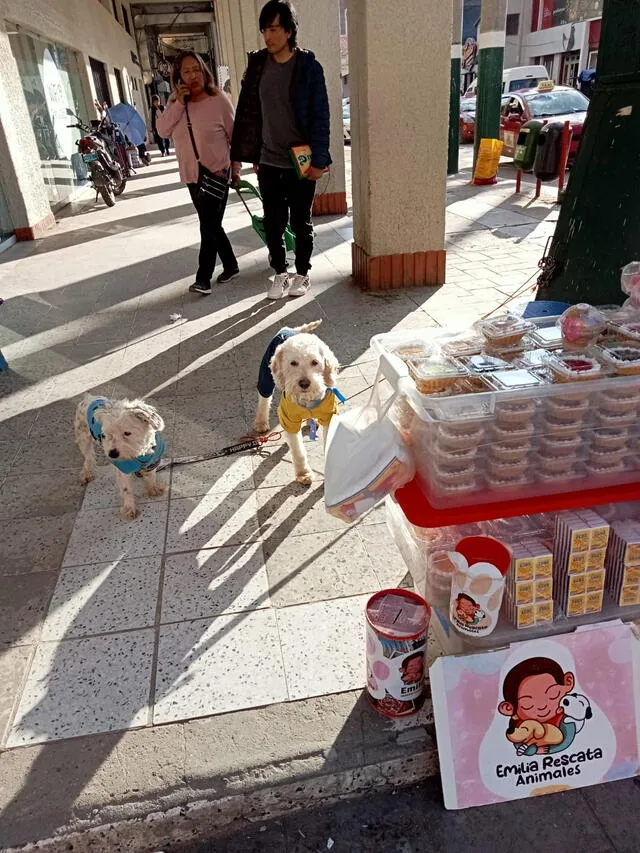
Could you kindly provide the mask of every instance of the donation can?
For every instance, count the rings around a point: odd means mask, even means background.
[[[421,707],[423,700],[426,659],[427,636],[430,614],[430,608],[424,599],[412,591],[403,589],[389,589],[378,592],[369,599],[365,608],[366,622],[366,645],[367,691],[372,704],[382,713],[391,717],[399,717],[413,714]]]

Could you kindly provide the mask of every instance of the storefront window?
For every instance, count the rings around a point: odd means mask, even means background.
[[[79,186],[86,184],[86,170],[74,142],[79,136],[79,130],[66,127],[75,120],[66,113],[68,109],[81,116],[82,92],[76,54],[66,48],[33,35],[18,31],[9,35],[12,50],[17,63],[42,164],[42,173],[51,206],[55,209],[65,203]]]

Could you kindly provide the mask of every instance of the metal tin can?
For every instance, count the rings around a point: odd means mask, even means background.
[[[372,704],[383,714],[390,717],[400,717],[415,713],[423,703],[427,637],[430,609],[425,600],[414,592],[403,589],[390,589],[378,592],[369,599],[365,608],[366,622],[366,645],[367,691]]]

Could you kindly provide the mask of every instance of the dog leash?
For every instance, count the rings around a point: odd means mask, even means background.
[[[225,457],[244,452],[256,452],[261,450],[266,443],[279,441],[282,436],[281,432],[276,431],[260,437],[243,436],[238,443],[227,446],[211,454],[180,460],[173,460],[164,462],[159,465],[157,469],[159,471],[174,467],[202,462]]]

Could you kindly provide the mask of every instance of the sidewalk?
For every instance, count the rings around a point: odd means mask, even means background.
[[[470,322],[501,304],[533,275],[558,212],[551,202],[513,195],[514,172],[496,188],[472,189],[465,171],[448,183],[448,283],[442,287],[367,295],[351,284],[351,216],[318,220],[312,296],[272,304],[265,299],[267,255],[238,200],[232,200],[225,220],[243,275],[205,299],[187,293],[197,259],[197,222],[185,189],[178,185],[175,158],[159,159],[133,179],[114,208],[90,204],[61,220],[54,234],[33,244],[20,244],[0,256],[0,344],[12,372],[0,375],[0,644],[0,848],[115,822],[203,800],[202,812],[221,825],[239,815],[270,813],[357,790],[416,780],[437,771],[428,706],[418,720],[393,723],[374,714],[363,698],[363,604],[377,588],[411,583],[401,558],[387,536],[383,507],[350,528],[324,512],[321,443],[308,445],[318,481],[307,491],[292,481],[291,464],[280,441],[260,456],[239,456],[174,468],[165,497],[143,500],[138,521],[121,522],[112,473],[105,464],[87,490],[77,483],[81,462],[72,433],[75,402],[83,392],[152,397],[165,419],[168,454],[176,459],[210,453],[246,435],[252,422],[257,368],[267,342],[279,327],[323,318],[321,335],[345,365],[338,387],[360,404],[376,373],[376,360],[368,344],[372,335],[394,329]],[[127,837],[133,850],[140,826],[113,830],[110,845]],[[178,813],[174,837],[183,839],[190,822]],[[73,850],[115,848],[92,846],[86,835]],[[157,822],[158,849],[168,829]]]

